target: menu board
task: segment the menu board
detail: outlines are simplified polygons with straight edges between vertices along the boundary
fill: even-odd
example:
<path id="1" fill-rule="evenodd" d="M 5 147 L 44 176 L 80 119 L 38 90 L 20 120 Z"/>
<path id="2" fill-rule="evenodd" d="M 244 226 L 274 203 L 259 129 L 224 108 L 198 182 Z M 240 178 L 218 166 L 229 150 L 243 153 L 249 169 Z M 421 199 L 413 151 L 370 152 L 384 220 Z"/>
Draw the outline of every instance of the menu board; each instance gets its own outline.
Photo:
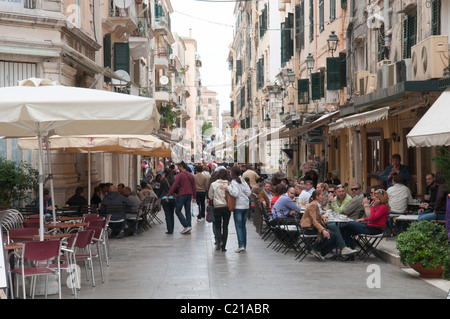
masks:
<path id="1" fill-rule="evenodd" d="M 3 236 L 0 236 L 0 248 L 1 246 L 0 253 L 0 289 L 3 288 L 7 288 L 8 284 L 7 283 L 7 268 L 5 254 L 3 239 Z M 1 221 L 0 223 L 0 233 L 2 228 L 1 225 Z"/>

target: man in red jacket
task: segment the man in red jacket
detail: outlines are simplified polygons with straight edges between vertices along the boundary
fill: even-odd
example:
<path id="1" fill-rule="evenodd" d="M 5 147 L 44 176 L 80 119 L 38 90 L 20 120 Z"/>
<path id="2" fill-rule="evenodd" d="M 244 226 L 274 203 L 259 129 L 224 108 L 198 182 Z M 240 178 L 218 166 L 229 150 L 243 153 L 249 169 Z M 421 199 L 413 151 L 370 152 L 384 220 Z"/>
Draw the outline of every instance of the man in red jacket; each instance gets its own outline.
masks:
<path id="1" fill-rule="evenodd" d="M 196 184 L 194 178 L 192 174 L 186 171 L 187 165 L 183 162 L 177 165 L 180 172 L 176 175 L 175 180 L 166 196 L 166 201 L 177 189 L 177 196 L 175 206 L 176 204 L 175 212 L 180 222 L 184 228 L 181 232 L 183 234 L 189 233 L 192 229 L 191 224 L 191 200 L 195 203 L 196 199 Z M 181 211 L 184 206 L 184 208 L 186 217 L 184 217 Z"/>

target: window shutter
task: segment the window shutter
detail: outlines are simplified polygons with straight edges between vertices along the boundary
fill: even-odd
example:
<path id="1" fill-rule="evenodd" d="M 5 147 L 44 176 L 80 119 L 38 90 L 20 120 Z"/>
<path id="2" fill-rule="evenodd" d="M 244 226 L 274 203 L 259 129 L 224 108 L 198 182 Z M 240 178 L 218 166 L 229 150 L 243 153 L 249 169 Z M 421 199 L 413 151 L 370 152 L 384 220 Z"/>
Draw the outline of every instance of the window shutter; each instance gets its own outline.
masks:
<path id="1" fill-rule="evenodd" d="M 404 48 L 403 57 L 406 58 L 410 58 L 411 56 L 411 47 L 415 45 L 416 44 L 417 34 L 417 17 L 416 13 L 413 13 L 413 14 L 405 16 L 405 18 L 403 26 L 403 33 L 404 37 L 403 40 L 404 44 Z"/>
<path id="2" fill-rule="evenodd" d="M 240 60 L 236 60 L 236 77 L 241 76 L 242 76 L 242 61 Z"/>
<path id="3" fill-rule="evenodd" d="M 341 8 L 343 8 L 343 9 L 347 7 L 347 0 L 341 0 Z"/>
<path id="4" fill-rule="evenodd" d="M 384 59 L 384 55 L 385 39 L 384 27 L 382 27 L 379 29 L 378 36 L 378 61 L 382 61 Z"/>
<path id="5" fill-rule="evenodd" d="M 285 29 L 285 22 L 281 23 L 281 64 L 282 66 L 286 64 L 286 60 L 287 38 L 287 33 Z"/>
<path id="6" fill-rule="evenodd" d="M 105 69 L 107 67 L 111 68 L 112 66 L 112 62 L 111 64 L 112 58 L 111 53 L 111 34 L 106 34 L 104 37 L 103 45 L 104 51 L 104 65 Z M 111 78 L 105 76 L 104 79 L 105 83 L 109 83 L 111 82 Z"/>
<path id="7" fill-rule="evenodd" d="M 330 57 L 326 59 L 327 77 L 327 90 L 337 90 L 342 89 L 341 84 L 341 66 L 340 57 Z"/>
<path id="8" fill-rule="evenodd" d="M 130 73 L 130 61 L 129 44 L 127 43 L 114 43 L 114 69 L 115 71 L 119 70 L 123 70 L 127 72 L 128 73 Z"/>
<path id="9" fill-rule="evenodd" d="M 440 28 L 441 23 L 440 19 L 441 5 L 441 0 L 433 0 L 431 5 L 432 25 L 432 35 L 440 35 L 441 33 L 441 26 Z"/>
<path id="10" fill-rule="evenodd" d="M 330 21 L 333 21 L 335 19 L 336 15 L 336 0 L 330 0 Z"/>
<path id="11" fill-rule="evenodd" d="M 309 104 L 309 79 L 299 79 L 298 82 L 298 104 Z"/>
<path id="12" fill-rule="evenodd" d="M 295 8 L 295 48 L 296 52 L 299 52 L 301 50 L 300 33 L 300 27 L 301 29 L 300 20 L 300 5 L 296 5 Z"/>
<path id="13" fill-rule="evenodd" d="M 319 30 L 321 33 L 324 29 L 324 0 L 319 0 Z"/>
<path id="14" fill-rule="evenodd" d="M 410 51 L 408 57 L 408 19 L 406 16 L 403 23 L 403 58 L 405 59 L 410 57 Z"/>
<path id="15" fill-rule="evenodd" d="M 345 52 L 341 52 L 339 53 L 340 65 L 340 87 L 342 88 L 347 87 L 347 76 L 346 71 L 347 73 L 346 65 L 347 67 L 347 61 L 346 54 Z"/>
<path id="16" fill-rule="evenodd" d="M 315 73 L 312 73 L 311 76 L 311 99 L 314 100 L 320 100 L 321 98 L 321 73 L 319 72 Z"/>
<path id="17" fill-rule="evenodd" d="M 230 104 L 230 115 L 233 119 L 234 115 L 234 101 L 231 101 Z"/>
<path id="18" fill-rule="evenodd" d="M 314 39 L 314 0 L 310 0 L 309 11 L 309 16 L 310 30 L 309 39 L 311 43 Z"/>

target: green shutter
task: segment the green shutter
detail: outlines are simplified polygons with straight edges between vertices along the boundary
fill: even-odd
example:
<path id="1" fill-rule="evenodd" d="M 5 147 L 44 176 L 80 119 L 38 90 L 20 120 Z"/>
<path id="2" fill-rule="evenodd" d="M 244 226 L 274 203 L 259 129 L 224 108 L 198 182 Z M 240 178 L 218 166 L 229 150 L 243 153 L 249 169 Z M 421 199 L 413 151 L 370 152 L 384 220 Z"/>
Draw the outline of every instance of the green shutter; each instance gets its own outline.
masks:
<path id="1" fill-rule="evenodd" d="M 324 29 L 324 0 L 319 0 L 319 30 L 321 33 Z"/>
<path id="2" fill-rule="evenodd" d="M 129 44 L 127 43 L 114 43 L 114 69 L 115 71 L 119 70 L 123 70 L 127 72 L 129 75 L 130 71 L 130 59 Z"/>
<path id="3" fill-rule="evenodd" d="M 330 0 L 330 21 L 333 21 L 335 19 L 336 15 L 336 0 Z"/>
<path id="4" fill-rule="evenodd" d="M 314 0 L 310 0 L 309 11 L 309 20 L 310 25 L 309 39 L 311 43 L 314 39 Z"/>
<path id="5" fill-rule="evenodd" d="M 337 90 L 342 89 L 341 84 L 341 66 L 340 57 L 330 57 L 326 59 L 327 81 L 327 90 Z"/>
<path id="6" fill-rule="evenodd" d="M 282 22 L 281 25 L 281 41 L 280 45 L 281 53 L 281 64 L 282 66 L 286 64 L 286 58 L 287 40 L 287 33 L 285 29 L 285 22 Z"/>
<path id="7" fill-rule="evenodd" d="M 111 68 L 112 64 L 111 63 L 112 58 L 111 53 L 111 34 L 106 34 L 104 37 L 103 45 L 104 61 L 104 65 L 105 69 L 107 67 Z M 111 78 L 105 76 L 104 79 L 105 83 L 109 83 L 111 82 Z"/>
<path id="8" fill-rule="evenodd" d="M 295 48 L 296 52 L 299 52 L 301 50 L 300 33 L 300 27 L 301 29 L 300 20 L 300 5 L 296 5 L 295 8 Z"/>
<path id="9" fill-rule="evenodd" d="M 309 79 L 299 79 L 298 82 L 298 104 L 309 104 Z"/>
<path id="10" fill-rule="evenodd" d="M 403 58 L 410 58 L 411 56 L 411 47 L 415 45 L 416 44 L 417 34 L 417 17 L 416 13 L 413 13 L 413 14 L 405 16 L 405 18 L 403 26 Z"/>
<path id="11" fill-rule="evenodd" d="M 242 76 L 242 62 L 241 60 L 237 60 L 236 63 L 236 74 L 237 78 L 238 76 Z"/>
<path id="12" fill-rule="evenodd" d="M 311 73 L 311 99 L 314 100 L 320 100 L 321 98 L 321 72 Z"/>
<path id="13" fill-rule="evenodd" d="M 343 9 L 347 7 L 347 0 L 341 0 L 341 8 L 343 8 Z"/>
<path id="14" fill-rule="evenodd" d="M 441 0 L 433 0 L 431 6 L 432 26 L 432 35 L 440 35 L 441 33 L 441 23 L 440 19 L 441 7 Z"/>
<path id="15" fill-rule="evenodd" d="M 347 67 L 347 61 L 346 54 L 345 52 L 341 52 L 339 53 L 340 65 L 340 87 L 342 88 L 347 87 L 347 70 L 346 65 Z"/>

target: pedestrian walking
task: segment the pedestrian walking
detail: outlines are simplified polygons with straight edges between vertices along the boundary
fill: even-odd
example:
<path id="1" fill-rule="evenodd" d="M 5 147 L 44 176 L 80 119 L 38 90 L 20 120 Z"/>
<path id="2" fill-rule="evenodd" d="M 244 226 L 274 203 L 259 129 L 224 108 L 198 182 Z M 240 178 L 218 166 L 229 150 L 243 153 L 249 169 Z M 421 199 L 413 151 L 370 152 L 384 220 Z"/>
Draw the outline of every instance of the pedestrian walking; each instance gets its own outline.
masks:
<path id="1" fill-rule="evenodd" d="M 206 208 L 205 206 L 206 194 L 208 187 L 209 182 L 209 178 L 203 174 L 203 166 L 199 165 L 195 167 L 195 171 L 194 180 L 195 180 L 197 193 L 196 198 L 196 202 L 199 208 L 198 222 L 199 221 L 203 221 L 205 218 L 205 214 Z"/>
<path id="2" fill-rule="evenodd" d="M 228 208 L 225 191 L 229 185 L 229 179 L 227 171 L 225 169 L 221 169 L 212 176 L 212 178 L 217 178 L 210 186 L 208 194 L 209 198 L 213 200 L 214 210 L 214 221 L 216 241 L 216 250 L 226 251 L 226 246 L 228 234 L 228 226 L 231 215 L 231 213 Z"/>
<path id="3" fill-rule="evenodd" d="M 192 229 L 191 224 L 191 202 L 196 202 L 196 187 L 195 183 L 194 176 L 186 171 L 187 165 L 183 162 L 182 162 L 176 166 L 178 166 L 179 172 L 176 176 L 174 182 L 170 188 L 166 198 L 166 202 L 168 202 L 171 195 L 178 189 L 178 193 L 175 202 L 175 212 L 180 222 L 184 228 L 181 232 L 183 234 L 189 233 Z M 182 211 L 183 206 L 185 211 L 185 216 L 183 216 Z"/>
<path id="4" fill-rule="evenodd" d="M 165 168 L 160 184 L 160 187 L 158 191 L 158 196 L 161 200 L 162 205 L 165 215 L 167 230 L 166 234 L 173 234 L 174 226 L 175 197 L 175 193 L 168 197 L 167 194 L 169 191 L 171 186 L 174 182 L 175 178 L 173 172 L 170 168 Z"/>
<path id="5" fill-rule="evenodd" d="M 241 170 L 237 167 L 233 167 L 231 170 L 231 182 L 227 189 L 230 194 L 231 195 L 236 198 L 236 205 L 233 214 L 237 236 L 238 242 L 238 249 L 234 252 L 238 253 L 245 252 L 247 243 L 246 240 L 247 236 L 246 229 L 246 221 L 248 217 L 249 211 L 249 198 L 251 194 L 251 190 L 248 184 L 242 179 L 241 174 Z"/>

